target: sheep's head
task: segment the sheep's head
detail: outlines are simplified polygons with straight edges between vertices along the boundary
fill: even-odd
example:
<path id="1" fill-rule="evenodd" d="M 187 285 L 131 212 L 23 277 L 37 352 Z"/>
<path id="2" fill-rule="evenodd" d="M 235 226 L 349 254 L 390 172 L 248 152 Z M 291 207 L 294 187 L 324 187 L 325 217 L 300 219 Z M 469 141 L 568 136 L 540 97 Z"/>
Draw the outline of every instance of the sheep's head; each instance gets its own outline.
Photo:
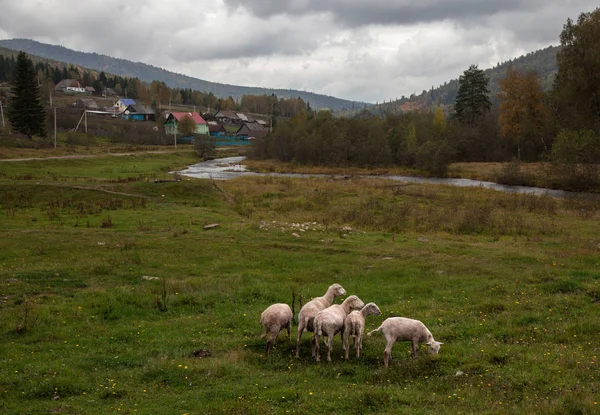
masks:
<path id="1" fill-rule="evenodd" d="M 336 297 L 346 295 L 346 291 L 345 290 L 340 284 L 336 283 L 330 286 L 328 290 L 332 291 L 335 298 Z"/>
<path id="2" fill-rule="evenodd" d="M 440 349 L 440 346 L 444 343 L 433 340 L 435 341 L 433 341 L 426 343 L 426 346 L 428 346 L 428 350 L 429 354 L 438 354 Z"/>
<path id="3" fill-rule="evenodd" d="M 379 308 L 375 303 L 371 302 L 371 303 L 366 304 L 363 309 L 364 314 L 365 316 L 374 315 L 380 315 L 381 313 L 380 309 Z"/>
<path id="4" fill-rule="evenodd" d="M 348 305 L 349 309 L 360 309 L 364 307 L 365 305 L 363 301 L 357 296 L 355 295 L 351 295 L 344 300 L 343 304 L 344 304 Z"/>

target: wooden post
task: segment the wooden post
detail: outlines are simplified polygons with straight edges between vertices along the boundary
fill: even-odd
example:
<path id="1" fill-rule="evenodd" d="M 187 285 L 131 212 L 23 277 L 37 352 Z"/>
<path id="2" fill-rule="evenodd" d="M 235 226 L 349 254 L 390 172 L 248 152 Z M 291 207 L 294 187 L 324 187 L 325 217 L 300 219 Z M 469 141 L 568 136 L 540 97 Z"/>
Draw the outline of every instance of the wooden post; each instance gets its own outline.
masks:
<path id="1" fill-rule="evenodd" d="M 54 146 L 55 150 L 57 146 L 57 121 L 56 112 L 56 108 L 53 108 L 54 118 Z"/>
<path id="2" fill-rule="evenodd" d="M 0 114 L 2 121 L 2 126 L 4 129 L 5 125 L 5 122 L 3 112 L 3 107 L 1 99 L 0 101 Z"/>
<path id="3" fill-rule="evenodd" d="M 85 119 L 84 123 L 85 127 L 85 131 L 86 135 L 88 133 L 87 124 L 87 109 L 84 110 Z"/>

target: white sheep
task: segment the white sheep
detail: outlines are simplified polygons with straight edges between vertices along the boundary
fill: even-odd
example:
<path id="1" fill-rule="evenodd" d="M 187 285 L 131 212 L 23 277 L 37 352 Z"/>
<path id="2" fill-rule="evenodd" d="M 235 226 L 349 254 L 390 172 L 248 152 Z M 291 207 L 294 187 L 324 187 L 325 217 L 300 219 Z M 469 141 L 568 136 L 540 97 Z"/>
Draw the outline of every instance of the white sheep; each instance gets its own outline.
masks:
<path id="1" fill-rule="evenodd" d="M 351 295 L 345 299 L 343 303 L 333 305 L 321 311 L 316 315 L 314 320 L 313 347 L 313 355 L 318 363 L 320 361 L 319 350 L 320 349 L 319 342 L 321 336 L 327 336 L 327 340 L 326 344 L 328 345 L 327 361 L 331 361 L 331 354 L 333 339 L 336 333 L 341 332 L 343 337 L 345 317 L 354 309 L 359 309 L 364 307 L 364 303 L 360 298 L 355 295 Z"/>
<path id="2" fill-rule="evenodd" d="M 360 310 L 356 310 L 348 314 L 344 322 L 344 328 L 343 341 L 345 353 L 345 359 L 349 359 L 349 338 L 352 337 L 356 353 L 356 358 L 360 358 L 360 352 L 362 349 L 362 341 L 364 333 L 366 317 L 372 315 L 380 315 L 381 313 L 379 307 L 374 303 L 369 303 Z"/>
<path id="3" fill-rule="evenodd" d="M 328 289 L 324 296 L 315 298 L 305 304 L 301 309 L 298 316 L 298 320 L 297 341 L 295 358 L 299 358 L 299 353 L 301 337 L 304 331 L 313 331 L 313 322 L 314 318 L 319 311 L 323 310 L 331 305 L 336 297 L 346 295 L 346 291 L 340 284 L 334 283 Z M 314 346 L 313 348 L 313 354 L 314 352 Z"/>
<path id="4" fill-rule="evenodd" d="M 263 339 L 269 336 L 266 343 L 266 354 L 268 354 L 272 346 L 276 341 L 280 331 L 286 328 L 287 330 L 289 341 L 292 342 L 291 337 L 291 325 L 293 318 L 293 314 L 291 309 L 287 304 L 281 303 L 270 305 L 261 315 L 260 322 L 265 332 L 260 338 Z"/>
<path id="5" fill-rule="evenodd" d="M 402 317 L 392 317 L 385 320 L 380 327 L 368 333 L 368 336 L 375 332 L 381 331 L 386 338 L 387 342 L 384 352 L 384 363 L 387 368 L 391 353 L 392 345 L 397 341 L 412 341 L 412 357 L 418 357 L 418 344 L 424 341 L 427 346 L 430 354 L 438 354 L 440 347 L 443 343 L 435 341 L 429 329 L 420 321 Z"/>

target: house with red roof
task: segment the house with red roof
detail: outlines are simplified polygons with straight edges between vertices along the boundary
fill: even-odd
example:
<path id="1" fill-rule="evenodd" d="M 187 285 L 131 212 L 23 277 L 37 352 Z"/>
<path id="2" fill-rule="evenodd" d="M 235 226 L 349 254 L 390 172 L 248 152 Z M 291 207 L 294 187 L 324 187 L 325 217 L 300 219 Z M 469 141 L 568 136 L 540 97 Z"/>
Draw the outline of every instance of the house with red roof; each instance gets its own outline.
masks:
<path id="1" fill-rule="evenodd" d="M 195 133 L 209 135 L 209 129 L 207 123 L 198 113 L 194 112 L 172 112 L 168 114 L 168 115 L 164 124 L 166 133 L 172 135 L 179 134 L 178 129 L 178 124 L 184 117 L 189 116 L 194 120 L 196 124 L 196 128 Z"/>

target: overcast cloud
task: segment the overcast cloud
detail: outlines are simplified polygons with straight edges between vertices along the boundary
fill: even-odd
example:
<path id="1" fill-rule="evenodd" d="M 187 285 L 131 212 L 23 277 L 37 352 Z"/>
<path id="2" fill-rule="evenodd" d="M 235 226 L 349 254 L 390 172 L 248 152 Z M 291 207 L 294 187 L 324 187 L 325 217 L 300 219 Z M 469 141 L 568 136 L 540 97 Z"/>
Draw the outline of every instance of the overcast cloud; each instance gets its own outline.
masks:
<path id="1" fill-rule="evenodd" d="M 0 0 L 0 38 L 28 38 L 87 52 L 94 52 L 146 63 L 209 81 L 241 85 L 305 90 L 359 101 L 378 102 L 416 93 L 457 77 L 473 63 L 485 68 L 540 48 L 558 44 L 558 37 L 566 20 L 598 7 L 598 1 L 578 0 L 306 0 L 116 0 Z"/>

